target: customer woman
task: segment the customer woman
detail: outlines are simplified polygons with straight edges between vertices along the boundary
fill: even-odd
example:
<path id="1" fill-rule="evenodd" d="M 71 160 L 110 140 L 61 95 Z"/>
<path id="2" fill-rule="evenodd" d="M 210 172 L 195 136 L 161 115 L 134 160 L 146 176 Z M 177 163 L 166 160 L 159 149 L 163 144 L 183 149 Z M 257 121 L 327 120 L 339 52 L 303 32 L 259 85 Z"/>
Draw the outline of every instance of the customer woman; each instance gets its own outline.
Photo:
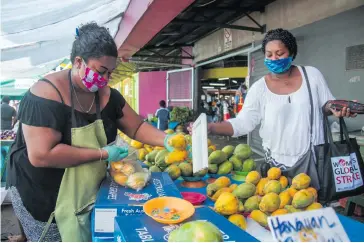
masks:
<path id="1" fill-rule="evenodd" d="M 235 118 L 222 123 L 210 123 L 208 126 L 210 133 L 238 137 L 250 133 L 261 123 L 260 134 L 263 141 L 263 146 L 266 152 L 266 160 L 271 166 L 279 167 L 284 171 L 289 172 L 295 169 L 294 173 L 301 172 L 306 168 L 311 168 L 305 173 L 318 177 L 312 164 L 313 157 L 311 152 L 312 146 L 323 143 L 323 114 L 322 107 L 325 106 L 325 113 L 329 114 L 333 113 L 336 117 L 344 117 L 355 116 L 346 108 L 340 111 L 331 110 L 328 101 L 335 99 L 329 89 L 323 76 L 319 70 L 310 66 L 303 67 L 291 65 L 297 54 L 297 43 L 295 38 L 288 30 L 276 29 L 267 32 L 262 44 L 262 51 L 265 56 L 265 64 L 270 72 L 252 85 L 246 97 L 243 108 Z M 313 182 L 318 188 L 318 182 L 316 177 Z"/>
<path id="2" fill-rule="evenodd" d="M 164 133 L 145 123 L 130 107 L 118 91 L 107 86 L 111 73 L 115 69 L 118 52 L 113 39 L 106 28 L 98 26 L 95 22 L 81 26 L 77 31 L 77 35 L 72 47 L 71 58 L 73 65 L 72 70 L 65 70 L 51 74 L 40 80 L 26 93 L 20 105 L 19 118 L 20 123 L 17 138 L 12 148 L 8 168 L 9 179 L 8 184 L 11 188 L 14 210 L 22 225 L 28 240 L 33 241 L 43 240 L 48 241 L 91 241 L 90 224 L 90 213 L 100 184 L 106 173 L 106 161 L 117 161 L 127 156 L 127 149 L 107 145 L 115 140 L 118 129 L 122 130 L 130 137 L 147 144 L 163 146 L 165 137 Z"/>

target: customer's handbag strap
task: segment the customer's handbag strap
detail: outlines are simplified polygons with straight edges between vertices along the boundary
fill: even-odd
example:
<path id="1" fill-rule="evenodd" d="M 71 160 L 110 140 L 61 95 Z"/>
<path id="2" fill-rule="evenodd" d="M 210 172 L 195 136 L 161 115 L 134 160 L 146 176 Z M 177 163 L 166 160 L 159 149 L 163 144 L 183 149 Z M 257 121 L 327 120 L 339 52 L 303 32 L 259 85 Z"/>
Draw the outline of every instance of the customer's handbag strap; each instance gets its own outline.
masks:
<path id="1" fill-rule="evenodd" d="M 306 82 L 307 87 L 309 95 L 311 111 L 310 118 L 310 149 L 312 149 L 312 141 L 313 127 L 313 123 L 314 109 L 313 102 L 312 93 L 309 80 L 307 73 L 307 72 L 304 66 L 301 66 L 301 67 L 303 71 Z"/>

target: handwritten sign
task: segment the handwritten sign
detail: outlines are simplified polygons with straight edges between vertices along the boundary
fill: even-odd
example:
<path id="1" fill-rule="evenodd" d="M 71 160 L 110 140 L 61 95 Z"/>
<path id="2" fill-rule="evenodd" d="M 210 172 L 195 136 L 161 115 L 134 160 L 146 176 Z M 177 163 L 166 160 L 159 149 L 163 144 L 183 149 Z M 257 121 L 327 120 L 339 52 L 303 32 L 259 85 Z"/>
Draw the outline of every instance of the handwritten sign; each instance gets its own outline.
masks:
<path id="1" fill-rule="evenodd" d="M 335 181 L 336 192 L 340 192 L 344 191 L 353 190 L 363 185 L 363 180 L 358 163 L 357 158 L 355 152 L 349 155 L 351 156 L 346 156 L 332 157 L 331 160 Z"/>
<path id="2" fill-rule="evenodd" d="M 333 208 L 325 208 L 323 209 L 315 210 L 271 217 L 268 218 L 268 223 L 272 234 L 275 241 L 284 242 L 346 242 L 350 241 Z"/>
<path id="3" fill-rule="evenodd" d="M 193 170 L 194 173 L 198 172 L 203 169 L 208 168 L 208 150 L 206 144 L 207 146 L 207 118 L 205 113 L 202 113 L 198 118 L 193 124 L 192 133 L 192 144 L 193 144 L 192 148 Z"/>

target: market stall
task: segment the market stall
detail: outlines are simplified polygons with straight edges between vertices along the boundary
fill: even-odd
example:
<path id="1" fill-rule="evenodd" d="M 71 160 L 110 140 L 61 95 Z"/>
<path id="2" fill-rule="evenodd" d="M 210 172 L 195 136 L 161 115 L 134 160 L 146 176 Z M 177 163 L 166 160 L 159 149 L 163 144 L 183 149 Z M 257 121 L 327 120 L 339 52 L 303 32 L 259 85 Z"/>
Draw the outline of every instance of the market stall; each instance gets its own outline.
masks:
<path id="1" fill-rule="evenodd" d="M 138 152 L 136 160 L 130 158 L 120 162 L 111 162 L 111 176 L 103 182 L 95 206 L 92 218 L 93 241 L 131 241 L 135 242 L 156 241 L 198 241 L 202 240 L 215 241 L 274 241 L 280 237 L 273 234 L 271 225 L 274 219 L 289 220 L 317 215 L 317 221 L 327 216 L 327 222 L 336 222 L 331 224 L 340 235 L 333 234 L 332 239 L 350 239 L 350 241 L 362 241 L 363 237 L 361 233 L 364 228 L 364 224 L 336 213 L 329 207 L 325 208 L 317 200 L 317 190 L 310 185 L 311 177 L 302 173 L 295 176 L 290 183 L 282 174 L 279 168 L 273 167 L 266 171 L 263 166 L 258 169 L 249 146 L 244 143 L 236 146 L 228 145 L 219 151 L 208 139 L 207 145 L 209 167 L 194 173 L 191 155 L 191 136 L 179 133 L 173 135 L 168 142 L 169 149 L 144 145 L 121 134 L 125 141 Z M 317 228 L 311 225 L 315 230 L 308 240 L 329 240 L 320 230 L 323 223 L 316 223 L 321 226 Z M 301 228 L 288 237 L 306 237 L 308 233 L 302 222 Z M 142 166 L 149 170 L 141 170 Z M 302 241 L 307 238 L 298 238 Z M 199 233 L 194 232 L 198 229 Z"/>

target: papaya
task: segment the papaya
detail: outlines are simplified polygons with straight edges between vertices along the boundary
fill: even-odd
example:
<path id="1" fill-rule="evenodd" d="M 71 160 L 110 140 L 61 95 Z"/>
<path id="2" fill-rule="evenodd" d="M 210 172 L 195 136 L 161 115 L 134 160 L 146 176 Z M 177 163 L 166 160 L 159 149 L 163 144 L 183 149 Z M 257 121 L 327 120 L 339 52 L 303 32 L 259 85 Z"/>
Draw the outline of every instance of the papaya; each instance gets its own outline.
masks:
<path id="1" fill-rule="evenodd" d="M 239 208 L 239 202 L 238 198 L 231 193 L 229 192 L 223 192 L 219 197 L 215 203 L 214 208 L 217 213 L 224 215 L 231 215 L 237 213 Z"/>
<path id="2" fill-rule="evenodd" d="M 226 154 L 227 158 L 230 158 L 233 154 L 235 147 L 231 145 L 228 145 L 226 146 L 221 150 Z"/>
<path id="3" fill-rule="evenodd" d="M 271 180 L 278 180 L 281 176 L 281 172 L 280 168 L 274 167 L 273 167 L 269 169 L 267 175 L 267 177 Z"/>
<path id="4" fill-rule="evenodd" d="M 298 209 L 294 207 L 291 205 L 287 205 L 283 208 L 286 209 L 289 213 L 302 212 L 303 210 L 302 209 Z"/>
<path id="5" fill-rule="evenodd" d="M 231 188 L 225 187 L 226 188 L 222 188 L 217 191 L 210 199 L 215 202 L 223 192 L 232 192 Z"/>
<path id="6" fill-rule="evenodd" d="M 142 148 L 143 146 L 144 145 L 140 142 L 135 140 L 132 140 L 130 144 L 133 148 L 138 149 Z"/>
<path id="7" fill-rule="evenodd" d="M 252 155 L 252 151 L 249 145 L 245 144 L 240 144 L 236 146 L 234 150 L 234 155 L 238 156 L 239 158 L 239 159 L 243 160 L 247 159 Z"/>
<path id="8" fill-rule="evenodd" d="M 229 160 L 230 161 L 233 163 L 233 170 L 236 171 L 242 171 L 243 167 L 243 162 L 236 156 L 234 155 L 230 157 Z"/>
<path id="9" fill-rule="evenodd" d="M 208 156 L 212 155 L 210 154 L 215 150 L 213 150 L 210 148 L 208 148 Z"/>
<path id="10" fill-rule="evenodd" d="M 193 173 L 193 176 L 196 177 L 204 177 L 208 172 L 208 168 L 204 168 L 206 169 L 203 169 L 195 173 Z"/>
<path id="11" fill-rule="evenodd" d="M 292 187 L 298 190 L 305 189 L 309 187 L 311 180 L 311 179 L 308 175 L 304 173 L 301 173 L 297 175 L 292 179 Z"/>
<path id="12" fill-rule="evenodd" d="M 120 172 L 119 173 L 115 173 L 113 177 L 114 181 L 118 184 L 122 186 L 126 186 L 126 181 L 127 183 L 128 176 L 127 176 L 124 174 Z"/>
<path id="13" fill-rule="evenodd" d="M 311 192 L 314 196 L 314 201 L 317 201 L 318 194 L 316 189 L 312 187 L 310 187 L 306 189 Z"/>
<path id="14" fill-rule="evenodd" d="M 144 161 L 143 164 L 144 164 L 149 168 L 154 165 L 152 163 L 148 161 Z"/>
<path id="15" fill-rule="evenodd" d="M 215 151 L 216 151 L 216 146 L 215 145 L 211 145 L 207 148 L 212 150 Z"/>
<path id="16" fill-rule="evenodd" d="M 160 167 L 165 168 L 168 166 L 165 162 L 165 157 L 170 153 L 165 149 L 161 150 L 157 151 L 159 152 L 155 152 L 157 153 L 155 157 L 155 164 Z"/>
<path id="17" fill-rule="evenodd" d="M 292 200 L 292 206 L 293 206 L 298 209 L 302 209 L 307 207 L 313 203 L 314 201 L 314 195 L 309 191 L 305 189 L 302 189 L 295 194 Z"/>
<path id="18" fill-rule="evenodd" d="M 166 155 L 165 159 L 165 163 L 168 165 L 178 162 L 182 162 L 186 160 L 188 155 L 186 150 L 174 150 Z"/>
<path id="19" fill-rule="evenodd" d="M 231 184 L 231 182 L 229 178 L 225 176 L 222 176 L 218 178 L 214 183 L 215 184 L 220 188 L 218 189 L 225 187 L 229 187 Z"/>
<path id="20" fill-rule="evenodd" d="M 184 163 L 181 163 L 177 166 L 179 167 L 181 171 L 181 175 L 184 176 L 188 177 L 192 175 L 193 173 L 193 171 L 192 164 L 191 164 L 187 162 L 182 162 Z"/>
<path id="21" fill-rule="evenodd" d="M 164 150 L 166 148 L 164 147 L 156 146 L 156 148 L 155 146 L 153 150 Z"/>
<path id="22" fill-rule="evenodd" d="M 288 185 L 288 181 L 287 177 L 283 176 L 282 175 L 279 179 L 279 181 L 281 185 L 282 190 L 286 188 Z"/>
<path id="23" fill-rule="evenodd" d="M 238 213 L 239 212 L 244 212 L 245 208 L 244 209 L 244 205 L 242 201 L 239 201 Z"/>
<path id="24" fill-rule="evenodd" d="M 211 174 L 216 174 L 218 170 L 218 165 L 216 164 L 209 164 L 208 167 L 208 172 Z"/>
<path id="25" fill-rule="evenodd" d="M 116 172 L 121 172 L 122 166 L 123 168 L 123 163 L 120 161 L 116 162 L 111 162 L 110 164 L 111 170 L 115 171 Z"/>
<path id="26" fill-rule="evenodd" d="M 151 172 L 162 172 L 160 168 L 158 166 L 154 165 L 150 167 L 149 170 Z"/>
<path id="27" fill-rule="evenodd" d="M 256 164 L 254 160 L 252 159 L 248 159 L 244 161 L 243 164 L 243 171 L 245 172 L 249 172 L 256 169 Z"/>
<path id="28" fill-rule="evenodd" d="M 266 214 L 263 212 L 259 210 L 253 210 L 250 215 L 250 219 L 251 218 L 262 226 L 265 227 L 269 226 L 268 225 L 268 218 L 267 214 Z"/>
<path id="29" fill-rule="evenodd" d="M 245 182 L 251 183 L 255 185 L 257 185 L 261 178 L 260 173 L 259 175 L 258 171 L 252 171 L 247 174 Z"/>
<path id="30" fill-rule="evenodd" d="M 233 166 L 232 162 L 228 161 L 226 161 L 219 165 L 219 166 L 217 174 L 220 175 L 224 175 L 228 174 L 232 171 L 233 167 Z"/>
<path id="31" fill-rule="evenodd" d="M 284 191 L 279 194 L 280 200 L 280 204 L 279 208 L 282 209 L 287 205 L 290 205 L 292 201 L 292 198 L 289 192 L 289 191 L 285 190 L 287 191 Z"/>
<path id="32" fill-rule="evenodd" d="M 168 145 L 174 148 L 175 150 L 182 151 L 186 149 L 187 143 L 185 138 L 183 134 L 177 134 L 175 135 L 170 137 L 167 141 Z"/>
<path id="33" fill-rule="evenodd" d="M 181 175 L 181 171 L 180 169 L 177 165 L 173 164 L 169 166 L 165 169 L 164 173 L 165 172 L 167 172 L 171 178 L 172 180 L 176 180 Z"/>
<path id="34" fill-rule="evenodd" d="M 248 183 L 244 183 L 239 185 L 238 186 L 233 192 L 233 193 L 239 200 L 243 200 L 248 198 L 254 195 L 256 190 L 256 188 L 254 184 Z"/>
<path id="35" fill-rule="evenodd" d="M 232 214 L 234 215 L 230 215 L 228 219 L 230 222 L 234 224 L 240 228 L 244 230 L 246 230 L 247 226 L 246 220 L 245 219 L 243 215 L 239 214 Z"/>
<path id="36" fill-rule="evenodd" d="M 145 156 L 149 153 L 148 152 L 145 148 L 140 148 L 142 149 L 138 149 L 137 154 L 137 156 L 138 160 L 143 161 L 145 160 Z"/>
<path id="37" fill-rule="evenodd" d="M 236 184 L 232 184 L 228 187 L 231 189 L 232 189 L 232 191 L 236 189 L 238 185 Z"/>
<path id="38" fill-rule="evenodd" d="M 269 179 L 267 178 L 262 178 L 258 183 L 256 187 L 257 191 L 257 194 L 261 196 L 265 195 L 264 194 L 264 188 L 267 183 L 268 183 Z"/>
<path id="39" fill-rule="evenodd" d="M 279 209 L 280 205 L 280 199 L 278 195 L 278 194 L 271 192 L 263 196 L 259 205 L 259 209 L 263 212 L 269 212 L 271 213 Z"/>
<path id="40" fill-rule="evenodd" d="M 324 207 L 319 203 L 317 202 L 313 202 L 312 204 L 307 207 L 306 208 L 305 210 L 307 211 L 319 209 Z"/>
<path id="41" fill-rule="evenodd" d="M 254 196 L 250 197 L 246 200 L 244 204 L 245 212 L 252 212 L 254 210 L 258 210 L 259 208 L 259 203 L 261 202 L 261 198 L 262 197 L 254 195 L 256 196 Z"/>
<path id="42" fill-rule="evenodd" d="M 209 184 L 208 184 L 206 188 L 206 193 L 208 197 L 212 197 L 220 188 L 217 184 L 213 183 Z"/>
<path id="43" fill-rule="evenodd" d="M 168 242 L 223 242 L 223 235 L 217 226 L 211 223 L 206 221 L 200 220 L 192 221 L 183 224 L 178 228 L 174 230 L 169 234 L 168 238 Z"/>
<path id="44" fill-rule="evenodd" d="M 124 163 L 122 162 L 123 165 L 120 171 L 121 172 L 125 174 L 127 176 L 129 176 L 135 173 L 136 171 L 135 166 L 134 168 L 133 164 L 129 163 Z"/>
<path id="45" fill-rule="evenodd" d="M 279 194 L 281 191 L 281 185 L 279 181 L 275 180 L 272 180 L 268 181 L 266 185 L 264 187 L 264 194 L 270 193 L 271 192 L 275 192 L 273 193 Z"/>
<path id="46" fill-rule="evenodd" d="M 284 209 L 278 209 L 272 213 L 271 216 L 284 215 L 289 213 L 288 210 Z"/>
<path id="47" fill-rule="evenodd" d="M 145 158 L 147 161 L 151 162 L 155 162 L 155 159 L 157 155 L 159 152 L 160 151 L 154 150 L 153 151 L 147 154 Z"/>
<path id="48" fill-rule="evenodd" d="M 291 187 L 286 190 L 289 192 L 289 193 L 292 199 L 294 196 L 297 192 L 297 190 L 295 188 Z"/>
<path id="49" fill-rule="evenodd" d="M 213 151 L 210 155 L 208 159 L 209 163 L 212 164 L 220 164 L 226 161 L 227 160 L 227 156 L 226 155 L 223 151 L 219 150 L 215 150 L 217 151 Z"/>

